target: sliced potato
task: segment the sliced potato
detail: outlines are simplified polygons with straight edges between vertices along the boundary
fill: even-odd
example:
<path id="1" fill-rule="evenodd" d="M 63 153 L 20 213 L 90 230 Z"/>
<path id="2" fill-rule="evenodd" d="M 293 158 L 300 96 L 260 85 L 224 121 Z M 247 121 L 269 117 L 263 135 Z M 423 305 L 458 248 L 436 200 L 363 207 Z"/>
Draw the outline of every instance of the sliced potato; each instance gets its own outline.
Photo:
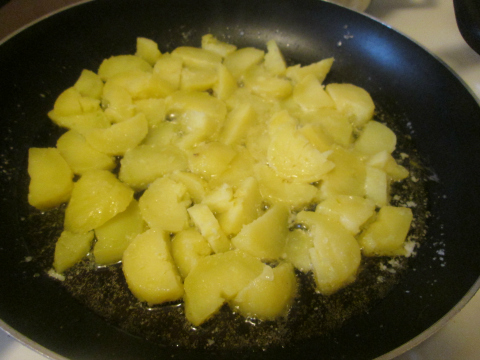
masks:
<path id="1" fill-rule="evenodd" d="M 118 214 L 108 221 L 95 229 L 96 242 L 93 249 L 93 253 L 96 263 L 100 265 L 105 265 L 117 263 L 122 259 L 123 253 L 134 238 L 145 230 L 145 222 L 141 214 L 138 203 L 134 198 L 126 210 Z"/>
<path id="2" fill-rule="evenodd" d="M 129 289 L 140 301 L 144 301 L 151 305 L 178 300 L 182 298 L 184 292 L 182 280 L 174 263 L 170 253 L 169 238 L 166 232 L 151 229 L 137 236 L 125 251 L 123 256 L 122 267 Z"/>
<path id="3" fill-rule="evenodd" d="M 94 237 L 94 232 L 90 231 L 86 233 L 75 233 L 68 231 L 63 231 L 56 243 L 54 257 L 53 267 L 57 273 L 62 273 L 79 262 L 89 253 Z"/>
<path id="4" fill-rule="evenodd" d="M 111 172 L 104 170 L 93 170 L 84 174 L 74 185 L 71 197 L 65 212 L 64 228 L 69 231 L 79 233 L 85 233 L 102 225 L 119 213 L 124 211 L 133 199 L 133 190 L 118 180 Z"/>
<path id="5" fill-rule="evenodd" d="M 188 219 L 187 208 L 190 204 L 190 199 L 188 195 L 186 186 L 167 177 L 161 177 L 154 181 L 143 194 L 139 200 L 139 204 L 142 215 L 145 220 L 152 229 L 161 230 L 171 232 L 178 232 L 188 227 Z"/>
<path id="6" fill-rule="evenodd" d="M 381 208 L 375 221 L 368 226 L 358 239 L 363 252 L 367 256 L 385 256 L 406 255 L 406 251 L 404 247 L 405 241 L 407 237 L 413 217 L 412 212 L 410 208 L 390 206 L 386 206 Z"/>
<path id="7" fill-rule="evenodd" d="M 67 163 L 56 148 L 29 148 L 28 171 L 30 178 L 28 199 L 29 204 L 41 210 L 49 209 L 59 205 L 69 200 L 73 189 L 73 172 Z"/>
<path id="8" fill-rule="evenodd" d="M 252 317 L 264 320 L 273 320 L 282 316 L 286 316 L 296 294 L 297 286 L 296 276 L 292 264 L 288 263 L 283 263 L 271 269 L 269 265 L 265 265 L 263 273 L 241 290 L 231 303 L 231 306 L 246 317 Z"/>
<path id="9" fill-rule="evenodd" d="M 80 175 L 91 170 L 111 170 L 115 168 L 116 164 L 114 157 L 110 156 L 98 151 L 90 146 L 87 142 L 84 136 L 74 130 L 70 130 L 63 134 L 57 141 L 57 149 L 69 165 L 73 172 Z"/>
<path id="10" fill-rule="evenodd" d="M 237 250 L 207 256 L 199 260 L 197 264 L 190 272 L 186 278 L 184 284 L 185 293 L 184 300 L 186 318 L 195 326 L 199 326 L 217 312 L 224 303 L 226 301 L 233 299 L 241 290 L 262 273 L 264 265 L 260 260 L 252 256 Z"/>

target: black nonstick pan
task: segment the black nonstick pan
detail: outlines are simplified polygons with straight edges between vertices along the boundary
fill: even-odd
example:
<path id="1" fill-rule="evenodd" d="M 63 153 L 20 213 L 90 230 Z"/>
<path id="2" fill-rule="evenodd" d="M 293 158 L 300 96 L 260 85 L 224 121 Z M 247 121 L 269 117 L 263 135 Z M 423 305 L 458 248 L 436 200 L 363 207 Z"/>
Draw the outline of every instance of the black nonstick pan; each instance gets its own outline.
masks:
<path id="1" fill-rule="evenodd" d="M 474 294 L 480 285 L 480 205 L 480 106 L 470 91 L 443 63 L 404 36 L 366 16 L 332 4 L 314 0 L 291 1 L 283 0 L 246 1 L 216 0 L 175 1 L 99 0 L 75 6 L 43 20 L 15 35 L 0 45 L 0 215 L 0 326 L 53 357 L 75 359 L 176 359 L 225 358 L 266 359 L 273 358 L 332 359 L 390 359 L 429 336 L 455 314 Z M 136 37 L 143 36 L 156 41 L 163 53 L 182 45 L 199 45 L 201 36 L 208 33 L 241 47 L 252 46 L 263 48 L 268 40 L 275 39 L 289 63 L 307 64 L 332 56 L 336 59 L 326 82 L 352 82 L 370 92 L 377 106 L 376 117 L 392 126 L 399 139 L 399 151 L 413 176 L 395 189 L 414 211 L 416 222 L 412 234 L 418 242 L 415 256 L 409 258 L 365 260 L 359 281 L 331 297 L 307 299 L 307 306 L 294 308 L 288 320 L 275 323 L 249 323 L 224 310 L 217 319 L 193 330 L 181 319 L 182 305 L 149 309 L 138 303 L 126 292 L 117 268 L 91 270 L 87 261 L 74 270 L 79 273 L 62 282 L 49 276 L 55 239 L 61 230 L 62 209 L 41 213 L 28 206 L 27 150 L 33 146 L 53 146 L 63 130 L 53 125 L 46 115 L 61 92 L 73 84 L 83 68 L 96 71 L 102 60 L 112 55 L 134 53 Z M 309 288 L 308 280 L 302 286 Z"/>

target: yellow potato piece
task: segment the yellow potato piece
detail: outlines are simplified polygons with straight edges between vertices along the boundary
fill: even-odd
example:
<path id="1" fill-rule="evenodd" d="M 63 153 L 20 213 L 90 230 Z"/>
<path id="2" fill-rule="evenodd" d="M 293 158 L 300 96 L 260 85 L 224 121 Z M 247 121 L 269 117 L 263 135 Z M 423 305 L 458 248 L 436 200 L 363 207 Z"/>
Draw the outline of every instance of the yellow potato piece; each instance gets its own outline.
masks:
<path id="1" fill-rule="evenodd" d="M 187 156 L 183 151 L 171 145 L 161 146 L 141 145 L 126 151 L 124 156 L 120 162 L 121 164 L 119 175 L 119 179 L 133 188 L 137 190 L 146 189 L 150 183 L 165 175 L 175 171 L 182 171 L 188 168 Z"/>
<path id="2" fill-rule="evenodd" d="M 143 232 L 145 227 L 145 223 L 141 214 L 138 203 L 134 198 L 126 210 L 120 213 L 99 227 L 95 228 L 96 241 L 93 249 L 93 253 L 96 264 L 103 265 L 113 264 L 121 261 L 124 251 L 137 235 Z"/>
<path id="3" fill-rule="evenodd" d="M 226 145 L 230 145 L 239 143 L 243 140 L 247 133 L 249 128 L 256 120 L 256 114 L 251 104 L 246 103 L 240 105 L 232 110 L 227 116 L 220 134 L 220 141 Z"/>
<path id="4" fill-rule="evenodd" d="M 208 142 L 200 145 L 194 148 L 191 155 L 189 157 L 189 165 L 192 172 L 207 177 L 215 176 L 219 175 L 225 171 L 230 163 L 236 155 L 236 151 L 230 146 L 217 142 Z"/>
<path id="5" fill-rule="evenodd" d="M 99 110 L 91 112 L 69 115 L 59 115 L 53 110 L 48 113 L 48 117 L 56 124 L 61 127 L 69 129 L 75 130 L 84 135 L 84 134 L 92 129 L 96 129 L 99 128 L 104 129 L 110 127 L 110 122 L 105 113 L 105 112 L 99 109 Z"/>
<path id="6" fill-rule="evenodd" d="M 365 165 L 361 160 L 360 156 L 341 147 L 335 146 L 328 158 L 334 164 L 334 168 L 324 176 L 321 186 L 321 195 L 323 199 L 333 195 L 340 195 L 365 196 L 365 186 L 366 172 Z"/>
<path id="7" fill-rule="evenodd" d="M 171 54 L 163 54 L 157 61 L 154 66 L 153 71 L 155 78 L 158 78 L 164 80 L 172 86 L 172 89 L 179 90 L 181 76 L 183 65 L 183 60 L 178 57 L 171 56 Z"/>
<path id="8" fill-rule="evenodd" d="M 104 84 L 99 76 L 95 73 L 89 70 L 83 69 L 80 76 L 74 85 L 74 88 L 83 96 L 99 99 L 101 96 Z"/>
<path id="9" fill-rule="evenodd" d="M 144 114 L 140 113 L 132 118 L 116 124 L 114 124 L 110 127 L 105 129 L 95 129 L 86 133 L 85 137 L 90 146 L 91 146 L 98 151 L 108 155 L 123 155 L 126 151 L 135 147 L 144 139 L 148 131 L 148 123 Z"/>
<path id="10" fill-rule="evenodd" d="M 140 57 L 146 61 L 153 66 L 156 62 L 162 55 L 158 48 L 158 44 L 154 41 L 150 39 L 142 37 L 138 37 L 136 43 L 136 51 L 135 55 Z"/>
<path id="11" fill-rule="evenodd" d="M 297 290 L 297 283 L 293 265 L 289 263 L 283 263 L 272 269 L 266 264 L 262 274 L 241 290 L 231 303 L 232 307 L 237 310 L 245 317 L 252 317 L 264 320 L 273 320 L 279 317 L 287 315 L 288 311 L 292 304 Z"/>
<path id="12" fill-rule="evenodd" d="M 254 257 L 237 250 L 207 256 L 199 260 L 197 264 L 189 273 L 184 282 L 185 295 L 184 296 L 185 314 L 188 320 L 195 326 L 199 326 L 217 312 L 224 303 L 226 301 L 233 299 L 241 290 L 262 273 L 264 265 L 261 261 Z"/>
<path id="13" fill-rule="evenodd" d="M 295 86 L 293 90 L 293 98 L 297 103 L 301 107 L 306 110 L 315 110 L 321 108 L 331 108 L 335 106 L 335 103 L 327 93 L 315 75 L 311 74 L 305 77 L 297 84 Z"/>
<path id="14" fill-rule="evenodd" d="M 237 50 L 229 54 L 225 57 L 224 64 L 230 72 L 235 78 L 241 77 L 248 69 L 255 65 L 260 63 L 264 58 L 265 52 L 259 49 L 254 48 L 250 47 L 246 47 Z"/>
<path id="15" fill-rule="evenodd" d="M 277 204 L 270 208 L 267 212 L 257 219 L 243 227 L 239 233 L 232 239 L 232 243 L 235 247 L 244 251 L 252 255 L 265 260 L 275 260 L 280 258 L 283 253 L 286 241 L 286 237 L 288 232 L 287 222 L 289 214 L 288 210 L 284 205 Z"/>
<path id="16" fill-rule="evenodd" d="M 63 231 L 56 243 L 54 257 L 53 267 L 57 273 L 62 273 L 73 266 L 84 258 L 89 253 L 94 237 L 94 232 L 90 231 L 86 233 L 80 233 L 80 234 L 67 231 Z"/>
<path id="17" fill-rule="evenodd" d="M 412 212 L 410 208 L 390 206 L 386 206 L 381 208 L 375 221 L 369 225 L 365 231 L 359 236 L 359 243 L 362 248 L 363 253 L 367 256 L 385 256 L 406 255 L 406 251 L 404 247 L 405 241 L 408 234 L 413 217 Z"/>
<path id="18" fill-rule="evenodd" d="M 221 56 L 224 57 L 233 52 L 238 48 L 234 45 L 230 44 L 220 41 L 211 34 L 207 34 L 202 36 L 201 43 L 201 47 L 206 50 L 216 53 Z"/>
<path id="19" fill-rule="evenodd" d="M 396 144 L 396 136 L 393 131 L 383 124 L 376 121 L 369 121 L 364 127 L 364 128 L 354 145 L 356 151 L 369 155 L 373 155 L 383 151 L 391 153 L 395 150 Z"/>
<path id="20" fill-rule="evenodd" d="M 144 219 L 152 229 L 162 230 L 170 232 L 178 232 L 188 227 L 188 219 L 187 208 L 190 204 L 190 199 L 188 196 L 186 186 L 180 183 L 166 177 L 162 177 L 154 181 L 143 194 L 139 201 L 140 209 Z"/>
<path id="21" fill-rule="evenodd" d="M 181 278 L 173 261 L 170 250 L 168 234 L 162 231 L 157 231 L 150 229 L 136 237 L 128 247 L 123 254 L 122 267 L 129 289 L 140 301 L 144 301 L 151 305 L 178 300 L 182 298 L 184 292 Z"/>
<path id="22" fill-rule="evenodd" d="M 306 138 L 296 131 L 294 120 L 285 110 L 276 114 L 270 121 L 269 128 L 269 132 L 271 139 L 267 154 L 267 160 L 270 166 L 275 170 L 276 174 L 285 180 L 308 183 L 317 181 L 334 168 L 334 163 L 328 160 L 328 153 L 321 153 L 310 144 Z"/>
<path id="23" fill-rule="evenodd" d="M 329 220 L 318 213 L 308 212 L 303 211 L 297 215 L 297 221 L 306 224 L 313 238 L 314 246 L 310 251 L 310 256 L 317 288 L 319 292 L 326 295 L 331 294 L 342 288 L 355 280 L 361 261 L 361 251 L 357 241 L 351 233 L 343 227 L 341 223 L 335 221 Z"/>
<path id="24" fill-rule="evenodd" d="M 274 170 L 266 165 L 255 167 L 256 175 L 258 179 L 260 192 L 265 199 L 274 204 L 280 203 L 296 209 L 307 205 L 313 200 L 317 193 L 317 188 L 313 185 L 305 183 L 288 182 L 276 175 Z"/>
<path id="25" fill-rule="evenodd" d="M 320 126 L 324 133 L 337 144 L 342 146 L 347 147 L 353 142 L 353 127 L 346 115 L 333 108 L 323 107 L 325 108 L 320 108 L 299 114 L 299 119 L 302 123 Z"/>
<path id="26" fill-rule="evenodd" d="M 312 269 L 312 265 L 310 257 L 310 249 L 313 248 L 313 238 L 308 232 L 303 229 L 294 229 L 288 232 L 285 247 L 282 256 L 285 260 L 291 263 L 299 270 L 306 273 Z"/>
<path id="27" fill-rule="evenodd" d="M 275 40 L 271 40 L 266 43 L 267 47 L 267 52 L 264 57 L 265 61 L 265 67 L 270 74 L 274 75 L 284 75 L 286 71 L 286 63 L 282 54 Z"/>
<path id="28" fill-rule="evenodd" d="M 231 242 L 220 227 L 218 221 L 208 206 L 204 204 L 197 204 L 187 209 L 191 219 L 204 238 L 206 239 L 215 253 L 221 253 L 230 250 L 231 246 Z"/>
<path id="29" fill-rule="evenodd" d="M 312 74 L 315 75 L 319 82 L 322 83 L 330 70 L 332 66 L 334 59 L 332 58 L 327 58 L 315 63 L 309 64 L 311 65 L 302 66 L 298 64 L 293 66 L 288 67 L 286 70 L 286 76 L 291 79 L 295 84 L 301 81 L 307 76 Z"/>
<path id="30" fill-rule="evenodd" d="M 373 118 L 375 107 L 374 103 L 369 93 L 364 89 L 352 84 L 343 84 L 333 83 L 326 86 L 326 90 L 336 104 L 337 109 L 341 111 L 347 115 L 352 123 L 356 126 L 361 126 Z"/>
<path id="31" fill-rule="evenodd" d="M 113 56 L 109 58 L 104 60 L 101 64 L 98 71 L 98 75 L 105 81 L 114 76 L 121 73 L 136 70 L 148 72 L 152 72 L 152 66 L 146 61 L 139 56 L 131 55 L 119 55 L 117 56 Z"/>
<path id="32" fill-rule="evenodd" d="M 79 233 L 85 233 L 102 225 L 119 213 L 125 210 L 132 200 L 133 196 L 133 191 L 126 185 L 122 183 L 111 173 L 105 170 L 93 170 L 84 174 L 74 185 L 71 197 L 65 212 L 64 228 L 69 231 Z"/>
<path id="33" fill-rule="evenodd" d="M 261 211 L 262 199 L 257 180 L 253 177 L 249 177 L 240 184 L 231 200 L 231 205 L 223 212 L 218 215 L 218 219 L 221 226 L 225 233 L 231 235 L 236 234 L 242 230 L 242 227 L 252 222 L 260 215 Z"/>
<path id="34" fill-rule="evenodd" d="M 358 196 L 338 195 L 334 195 L 321 202 L 316 208 L 316 212 L 323 215 L 329 219 L 340 223 L 350 232 L 354 235 L 358 234 L 362 225 L 375 214 L 375 203 L 371 200 Z"/>
<path id="35" fill-rule="evenodd" d="M 30 178 L 28 199 L 29 204 L 41 210 L 49 209 L 57 206 L 69 200 L 73 189 L 73 173 L 69 166 L 56 148 L 29 148 L 28 171 Z"/>
<path id="36" fill-rule="evenodd" d="M 172 248 L 172 255 L 182 277 L 185 278 L 196 265 L 200 259 L 211 254 L 212 250 L 208 242 L 196 229 L 191 228 L 179 232 L 174 237 L 171 244 Z"/>
<path id="37" fill-rule="evenodd" d="M 57 148 L 62 156 L 67 162 L 74 173 L 80 175 L 91 170 L 111 170 L 115 168 L 116 164 L 115 159 L 111 156 L 107 155 L 92 148 L 87 142 L 84 136 L 74 130 L 70 130 L 63 134 L 57 141 Z"/>
<path id="38" fill-rule="evenodd" d="M 220 64 L 222 60 L 222 56 L 214 52 L 205 49 L 186 46 L 180 46 L 175 49 L 171 52 L 172 56 L 181 58 L 186 66 L 201 67 L 205 68 L 216 69 Z"/>
<path id="39" fill-rule="evenodd" d="M 131 94 L 123 87 L 111 81 L 107 81 L 103 88 L 102 99 L 102 103 L 105 108 L 104 115 L 113 123 L 121 122 L 131 118 L 135 115 L 135 108 Z"/>

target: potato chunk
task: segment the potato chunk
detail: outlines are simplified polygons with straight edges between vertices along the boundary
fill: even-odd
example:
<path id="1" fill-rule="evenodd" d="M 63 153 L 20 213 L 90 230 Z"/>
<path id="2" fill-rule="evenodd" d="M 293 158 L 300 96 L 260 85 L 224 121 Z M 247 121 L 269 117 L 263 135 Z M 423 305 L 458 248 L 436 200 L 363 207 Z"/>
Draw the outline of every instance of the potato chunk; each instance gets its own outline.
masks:
<path id="1" fill-rule="evenodd" d="M 194 228 L 190 228 L 177 233 L 172 240 L 172 255 L 182 277 L 185 278 L 196 265 L 200 259 L 211 254 L 212 250 L 207 240 Z"/>
<path id="2" fill-rule="evenodd" d="M 236 152 L 233 148 L 219 142 L 211 142 L 202 144 L 194 148 L 189 160 L 189 165 L 192 172 L 207 177 L 219 175 L 226 170 L 228 166 L 235 156 Z"/>
<path id="3" fill-rule="evenodd" d="M 53 266 L 56 272 L 62 273 L 83 259 L 87 254 L 90 251 L 94 236 L 94 232 L 92 231 L 85 233 L 78 234 L 67 231 L 63 231 L 56 243 L 55 249 Z"/>
<path id="4" fill-rule="evenodd" d="M 263 215 L 249 224 L 244 226 L 240 232 L 232 239 L 232 243 L 235 247 L 261 259 L 270 260 L 278 259 L 282 255 L 286 241 L 287 231 L 288 233 L 287 220 L 289 215 L 289 211 L 285 206 L 278 204 L 271 208 Z"/>
<path id="5" fill-rule="evenodd" d="M 150 228 L 172 232 L 177 232 L 185 229 L 188 225 L 188 220 L 187 207 L 190 203 L 190 199 L 187 194 L 187 189 L 184 185 L 166 177 L 156 179 L 143 194 L 138 202 L 143 216 Z"/>
<path id="6" fill-rule="evenodd" d="M 341 111 L 347 115 L 352 123 L 356 126 L 361 126 L 371 119 L 374 113 L 375 107 L 374 103 L 369 93 L 364 89 L 352 84 L 343 84 L 334 83 L 326 85 L 326 90 L 327 92 L 335 102 L 337 109 Z"/>
<path id="7" fill-rule="evenodd" d="M 85 113 L 93 112 L 100 109 L 99 105 L 100 101 L 97 99 L 85 96 L 83 96 L 75 87 L 71 87 L 61 93 L 55 101 L 53 110 L 56 115 L 61 116 L 66 116 L 77 115 Z"/>
<path id="8" fill-rule="evenodd" d="M 67 162 L 74 173 L 80 175 L 91 170 L 110 170 L 114 169 L 116 165 L 115 160 L 112 156 L 107 155 L 92 148 L 86 141 L 84 136 L 74 130 L 70 130 L 63 134 L 57 141 L 57 148 L 62 156 Z"/>
<path id="9" fill-rule="evenodd" d="M 100 77 L 95 73 L 89 70 L 83 69 L 80 76 L 74 85 L 74 88 L 83 96 L 99 99 L 101 97 L 102 91 L 104 85 Z"/>
<path id="10" fill-rule="evenodd" d="M 296 208 L 300 208 L 310 203 L 317 193 L 317 188 L 311 184 L 305 183 L 288 182 L 277 176 L 273 170 L 268 165 L 264 165 L 256 167 L 256 173 L 259 183 L 259 188 L 263 197 L 273 204 L 279 203 Z"/>
<path id="11" fill-rule="evenodd" d="M 271 141 L 268 149 L 267 158 L 268 162 L 278 175 L 286 180 L 309 183 L 314 182 L 319 180 L 334 167 L 333 163 L 327 159 L 328 154 L 320 152 L 311 145 L 306 138 L 296 131 L 294 121 L 285 110 L 273 116 L 269 125 L 269 130 Z"/>
<path id="12" fill-rule="evenodd" d="M 30 178 L 28 200 L 31 205 L 41 210 L 45 210 L 59 205 L 69 200 L 73 187 L 73 173 L 69 166 L 56 148 L 29 148 L 28 171 Z"/>
<path id="13" fill-rule="evenodd" d="M 365 166 L 360 157 L 355 153 L 349 151 L 339 146 L 335 146 L 332 153 L 329 157 L 329 160 L 335 164 L 333 170 L 326 174 L 321 185 L 321 194 L 323 198 L 333 195 L 342 195 L 365 196 L 365 187 L 366 171 Z"/>
<path id="14" fill-rule="evenodd" d="M 202 235 L 208 242 L 215 253 L 221 253 L 230 250 L 231 246 L 230 240 L 227 237 L 223 231 L 214 215 L 207 205 L 203 204 L 196 204 L 187 210 L 193 222 Z"/>
<path id="15" fill-rule="evenodd" d="M 231 201 L 231 206 L 224 212 L 218 215 L 219 222 L 222 228 L 228 234 L 236 234 L 241 230 L 243 226 L 249 224 L 259 216 L 262 199 L 259 189 L 257 180 L 253 177 L 249 177 L 243 181 L 236 191 L 232 200 Z"/>
<path id="16" fill-rule="evenodd" d="M 256 118 L 256 114 L 251 104 L 240 104 L 229 113 L 224 123 L 220 136 L 220 141 L 225 144 L 228 145 L 236 144 L 241 142 L 247 133 L 249 127 L 255 122 Z"/>
<path id="17" fill-rule="evenodd" d="M 150 305 L 179 300 L 183 296 L 184 292 L 181 278 L 172 259 L 170 250 L 168 234 L 162 231 L 156 231 L 151 229 L 137 236 L 124 252 L 122 266 L 126 281 L 130 290 L 140 301 L 145 301 Z"/>
<path id="18" fill-rule="evenodd" d="M 286 63 L 282 54 L 275 40 L 271 40 L 266 43 L 267 47 L 267 52 L 265 55 L 265 67 L 270 74 L 274 75 L 284 75 L 286 71 Z"/>
<path id="19" fill-rule="evenodd" d="M 285 247 L 282 256 L 285 260 L 291 263 L 299 270 L 305 273 L 312 270 L 312 266 L 310 256 L 310 249 L 313 248 L 313 240 L 310 234 L 306 231 L 302 229 L 294 229 L 288 232 Z"/>
<path id="20" fill-rule="evenodd" d="M 64 226 L 66 230 L 78 233 L 85 233 L 102 225 L 113 217 L 127 208 L 133 197 L 133 190 L 121 182 L 111 173 L 105 170 L 93 170 L 86 173 L 75 183 L 70 200 L 65 212 L 65 219 Z"/>
<path id="21" fill-rule="evenodd" d="M 205 49 L 192 47 L 188 46 L 180 46 L 175 49 L 171 52 L 172 56 L 179 57 L 182 59 L 184 64 L 188 66 L 208 68 L 217 68 L 222 60 L 222 56 L 214 52 Z"/>
<path id="22" fill-rule="evenodd" d="M 314 248 L 310 249 L 310 253 L 317 289 L 321 293 L 326 295 L 331 294 L 355 280 L 361 259 L 361 252 L 357 241 L 350 232 L 345 229 L 340 223 L 326 219 L 321 214 L 309 212 L 302 212 L 298 214 L 297 219 L 307 225 L 313 237 Z"/>
<path id="23" fill-rule="evenodd" d="M 147 186 L 158 178 L 177 170 L 182 171 L 188 168 L 187 156 L 183 151 L 171 145 L 161 146 L 141 145 L 126 151 L 125 155 L 122 159 L 119 175 L 119 179 L 129 185 L 133 188 L 139 190 L 147 188 Z"/>
<path id="24" fill-rule="evenodd" d="M 231 306 L 238 310 L 243 315 L 247 317 L 253 317 L 264 320 L 273 320 L 278 317 L 287 315 L 288 311 L 292 304 L 296 293 L 297 285 L 294 267 L 289 263 L 283 263 L 272 269 L 269 265 L 265 265 L 263 273 L 241 290 L 231 303 Z"/>
<path id="25" fill-rule="evenodd" d="M 393 131 L 383 124 L 375 121 L 369 121 L 365 126 L 355 143 L 355 150 L 368 155 L 373 155 L 383 151 L 391 153 L 395 150 L 396 144 L 396 136 Z"/>
<path id="26" fill-rule="evenodd" d="M 335 106 L 335 104 L 331 98 L 327 93 L 315 75 L 311 74 L 302 79 L 293 89 L 293 98 L 303 109 L 307 110 L 315 110 L 320 108 L 329 107 L 331 108 Z"/>
<path id="27" fill-rule="evenodd" d="M 381 208 L 375 221 L 367 227 L 367 229 L 360 235 L 359 242 L 363 252 L 367 256 L 385 256 L 406 255 L 406 251 L 404 245 L 413 217 L 412 212 L 410 208 L 400 207 L 386 206 Z"/>
<path id="28" fill-rule="evenodd" d="M 105 112 L 99 109 L 95 111 L 84 113 L 69 115 L 59 115 L 53 110 L 48 113 L 48 116 L 54 123 L 63 128 L 71 129 L 75 130 L 84 135 L 84 134 L 92 129 L 99 129 L 97 128 L 105 129 L 110 126 L 110 122 L 105 113 Z"/>
<path id="29" fill-rule="evenodd" d="M 288 67 L 286 70 L 286 76 L 291 79 L 294 83 L 298 83 L 306 77 L 312 74 L 315 75 L 319 82 L 322 83 L 330 70 L 334 61 L 334 58 L 327 58 L 315 63 L 310 64 L 305 66 L 301 66 L 300 64 Z"/>
<path id="30" fill-rule="evenodd" d="M 153 66 L 156 62 L 161 56 L 161 53 L 158 48 L 158 44 L 154 41 L 150 39 L 142 37 L 138 37 L 136 43 L 136 53 L 135 55 L 140 57 L 146 61 Z"/>
<path id="31" fill-rule="evenodd" d="M 113 56 L 109 58 L 104 60 L 101 64 L 98 71 L 98 75 L 105 81 L 114 76 L 121 73 L 136 70 L 151 72 L 153 67 L 146 61 L 139 56 L 131 55 L 119 55 L 117 56 Z"/>
<path id="32" fill-rule="evenodd" d="M 255 65 L 259 63 L 263 60 L 265 52 L 261 50 L 254 48 L 248 47 L 239 49 L 229 54 L 225 57 L 224 64 L 233 76 L 237 78 L 241 76 L 250 68 Z"/>
<path id="33" fill-rule="evenodd" d="M 202 36 L 201 43 L 201 47 L 206 50 L 216 53 L 224 57 L 229 54 L 235 51 L 237 47 L 235 45 L 226 43 L 221 41 L 216 38 L 211 34 L 207 34 Z"/>
<path id="34" fill-rule="evenodd" d="M 141 214 L 138 203 L 134 198 L 126 210 L 120 213 L 99 227 L 95 228 L 95 235 L 97 240 L 94 246 L 93 253 L 96 263 L 102 265 L 112 264 L 121 261 L 124 251 L 137 235 L 143 232 L 145 227 L 145 223 Z"/>
<path id="35" fill-rule="evenodd" d="M 126 151 L 135 147 L 144 139 L 148 131 L 148 123 L 144 114 L 140 112 L 139 114 L 129 119 L 113 125 L 111 127 L 104 129 L 94 129 L 86 133 L 85 137 L 88 143 L 95 149 L 100 152 L 110 155 L 124 155 Z"/>
<path id="36" fill-rule="evenodd" d="M 201 259 L 185 279 L 184 286 L 185 291 L 184 300 L 186 317 L 194 326 L 198 326 L 207 320 L 218 311 L 225 301 L 231 300 L 247 285 L 261 274 L 265 266 L 261 261 L 254 257 L 237 250 L 216 254 L 208 256 Z"/>
<path id="37" fill-rule="evenodd" d="M 372 217 L 375 211 L 375 204 L 372 200 L 357 196 L 337 195 L 328 198 L 317 206 L 316 212 L 322 214 L 332 220 L 340 223 L 350 232 L 354 235 L 358 234 L 360 231 L 360 227 L 371 217 Z"/>

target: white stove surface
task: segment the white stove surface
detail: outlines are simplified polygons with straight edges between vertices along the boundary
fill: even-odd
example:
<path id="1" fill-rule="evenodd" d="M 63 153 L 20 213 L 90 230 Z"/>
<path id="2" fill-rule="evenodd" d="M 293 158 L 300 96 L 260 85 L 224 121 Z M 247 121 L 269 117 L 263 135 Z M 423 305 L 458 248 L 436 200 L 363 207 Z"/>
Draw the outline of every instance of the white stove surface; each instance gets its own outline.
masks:
<path id="1" fill-rule="evenodd" d="M 461 36 L 456 25 L 452 1 L 440 0 L 373 0 L 366 12 L 384 23 L 401 32 L 423 46 L 447 64 L 471 89 L 478 99 L 480 99 L 480 56 L 470 49 Z M 480 291 L 472 299 L 466 306 L 441 329 L 425 341 L 394 360 L 436 360 L 440 359 L 457 360 L 480 360 Z M 7 34 L 4 24 L 8 23 L 12 27 L 12 18 L 18 17 L 17 26 L 7 30 L 11 32 L 32 20 L 47 13 L 52 10 L 78 1 L 72 0 L 42 0 L 45 6 L 50 6 L 49 10 L 42 9 L 37 0 L 12 0 L 0 10 L 0 39 Z M 45 356 L 38 353 L 17 341 L 4 332 L 0 330 L 0 360 L 46 360 Z M 18 12 L 27 9 L 27 14 L 22 18 Z M 2 22 L 5 18 L 9 20 Z"/>

